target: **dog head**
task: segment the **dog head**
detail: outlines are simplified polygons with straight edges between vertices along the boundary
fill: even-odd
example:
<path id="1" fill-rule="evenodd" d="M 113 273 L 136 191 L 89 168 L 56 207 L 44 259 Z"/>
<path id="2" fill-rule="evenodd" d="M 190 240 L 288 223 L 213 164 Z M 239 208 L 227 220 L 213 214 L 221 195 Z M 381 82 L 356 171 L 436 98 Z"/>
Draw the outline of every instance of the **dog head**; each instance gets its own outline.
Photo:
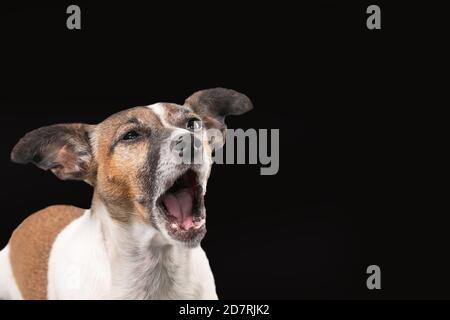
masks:
<path id="1" fill-rule="evenodd" d="M 106 206 L 111 217 L 119 223 L 139 222 L 148 224 L 161 232 L 163 236 L 173 243 L 181 243 L 189 247 L 198 245 L 206 232 L 205 223 L 206 214 L 203 200 L 212 163 L 212 151 L 223 144 L 226 126 L 224 120 L 227 115 L 239 115 L 252 109 L 252 103 L 245 95 L 229 89 L 216 88 L 197 92 L 188 98 L 183 105 L 167 103 L 159 103 L 144 107 L 136 107 L 116 113 L 97 125 L 79 124 L 58 124 L 40 128 L 26 134 L 15 146 L 11 155 L 12 161 L 19 163 L 32 163 L 45 170 L 51 170 L 58 178 L 83 180 L 95 187 L 95 196 Z"/>

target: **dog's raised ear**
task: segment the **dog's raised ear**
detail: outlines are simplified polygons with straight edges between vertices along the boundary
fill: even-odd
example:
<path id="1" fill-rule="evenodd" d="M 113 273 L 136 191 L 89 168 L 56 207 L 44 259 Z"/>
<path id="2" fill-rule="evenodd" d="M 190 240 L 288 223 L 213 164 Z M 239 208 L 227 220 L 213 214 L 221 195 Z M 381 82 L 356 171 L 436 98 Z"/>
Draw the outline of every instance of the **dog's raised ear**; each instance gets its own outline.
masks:
<path id="1" fill-rule="evenodd" d="M 208 131 L 208 136 L 210 143 L 214 148 L 221 147 L 225 140 L 225 129 L 226 131 L 225 117 L 229 115 L 239 115 L 247 112 L 253 109 L 253 105 L 250 99 L 245 95 L 234 90 L 222 88 L 215 88 L 198 91 L 185 100 L 185 106 L 189 107 L 202 118 L 203 123 Z M 218 134 L 214 133 L 218 130 Z"/>
<path id="2" fill-rule="evenodd" d="M 11 161 L 22 164 L 32 163 L 44 170 L 51 170 L 58 177 L 64 180 L 68 179 L 83 180 L 92 184 L 91 178 L 93 166 L 93 157 L 89 138 L 94 126 L 85 124 L 58 124 L 39 128 L 28 133 L 15 145 L 11 154 Z"/>
<path id="3" fill-rule="evenodd" d="M 185 100 L 185 105 L 190 107 L 196 113 L 201 116 L 207 128 L 213 128 L 221 130 L 226 130 L 225 117 L 229 115 L 239 115 L 250 111 L 253 107 L 251 100 L 245 95 L 234 90 L 222 88 L 215 88 L 213 89 L 209 89 L 198 91 Z"/>

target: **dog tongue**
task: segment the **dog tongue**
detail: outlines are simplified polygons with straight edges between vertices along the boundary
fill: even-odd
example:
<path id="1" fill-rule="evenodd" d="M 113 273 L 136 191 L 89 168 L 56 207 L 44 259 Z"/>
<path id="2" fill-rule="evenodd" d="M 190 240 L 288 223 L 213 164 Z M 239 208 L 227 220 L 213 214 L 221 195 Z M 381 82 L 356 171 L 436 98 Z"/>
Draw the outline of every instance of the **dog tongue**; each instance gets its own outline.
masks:
<path id="1" fill-rule="evenodd" d="M 192 213 L 193 200 L 193 196 L 189 189 L 182 189 L 174 193 L 169 193 L 162 198 L 164 204 L 170 215 L 176 217 L 178 222 L 183 229 L 187 230 L 193 226 Z"/>

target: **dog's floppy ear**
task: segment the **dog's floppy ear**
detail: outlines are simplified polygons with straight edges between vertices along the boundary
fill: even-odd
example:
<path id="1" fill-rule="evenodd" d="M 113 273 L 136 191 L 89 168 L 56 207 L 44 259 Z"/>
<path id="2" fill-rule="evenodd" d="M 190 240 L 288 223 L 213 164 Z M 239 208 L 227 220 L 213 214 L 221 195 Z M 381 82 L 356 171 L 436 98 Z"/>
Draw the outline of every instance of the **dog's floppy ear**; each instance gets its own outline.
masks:
<path id="1" fill-rule="evenodd" d="M 44 170 L 51 170 L 58 177 L 63 180 L 67 179 L 84 180 L 90 183 L 89 179 L 92 172 L 92 164 L 93 158 L 89 136 L 93 129 L 94 125 L 80 124 L 58 124 L 39 128 L 28 133 L 16 144 L 11 154 L 11 161 L 22 164 L 32 163 Z"/>
<path id="2" fill-rule="evenodd" d="M 226 128 L 225 117 L 229 115 L 240 115 L 254 109 L 251 100 L 245 95 L 234 90 L 222 88 L 214 88 L 198 91 L 196 92 L 186 99 L 185 104 L 201 117 L 206 129 L 214 129 L 219 130 L 224 135 Z M 216 145 L 216 147 L 223 143 L 223 142 Z"/>

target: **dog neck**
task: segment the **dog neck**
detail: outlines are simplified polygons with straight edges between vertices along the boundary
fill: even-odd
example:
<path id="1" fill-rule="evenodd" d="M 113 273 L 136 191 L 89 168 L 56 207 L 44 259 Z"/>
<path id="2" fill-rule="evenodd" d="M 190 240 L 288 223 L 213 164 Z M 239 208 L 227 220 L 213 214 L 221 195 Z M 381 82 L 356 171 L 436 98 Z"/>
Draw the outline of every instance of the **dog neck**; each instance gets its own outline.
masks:
<path id="1" fill-rule="evenodd" d="M 149 224 L 140 222 L 132 223 L 122 223 L 114 220 L 105 205 L 98 197 L 94 196 L 91 210 L 93 219 L 98 220 L 99 230 L 102 234 L 110 264 L 112 287 L 111 291 L 118 295 L 111 298 L 118 299 L 169 299 L 196 298 L 195 285 L 189 285 L 192 257 L 196 248 L 192 249 L 169 243 L 158 230 Z M 186 292 L 189 287 L 191 292 Z"/>

